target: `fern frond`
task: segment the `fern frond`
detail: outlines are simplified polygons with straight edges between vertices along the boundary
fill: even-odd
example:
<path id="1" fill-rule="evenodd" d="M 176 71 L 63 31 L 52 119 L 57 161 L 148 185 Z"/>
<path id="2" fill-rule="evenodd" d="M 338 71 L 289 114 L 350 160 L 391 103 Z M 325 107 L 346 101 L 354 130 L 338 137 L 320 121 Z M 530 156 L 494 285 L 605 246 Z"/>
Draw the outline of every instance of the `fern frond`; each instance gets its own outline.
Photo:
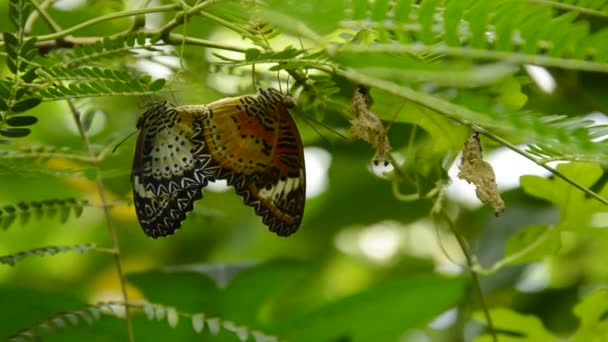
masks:
<path id="1" fill-rule="evenodd" d="M 81 46 L 77 46 L 72 50 L 62 56 L 64 60 L 59 66 L 66 67 L 73 67 L 106 59 L 120 57 L 133 54 L 135 49 L 147 49 L 157 51 L 155 47 L 158 37 L 148 39 L 143 31 L 136 33 L 132 33 L 126 36 L 118 36 L 114 38 L 104 37 L 103 41 L 98 41 L 93 44 L 89 44 Z"/>
<path id="2" fill-rule="evenodd" d="M 202 13 L 206 18 L 215 22 L 233 31 L 238 33 L 255 45 L 265 50 L 271 49 L 270 40 L 281 33 L 280 29 L 261 19 L 255 6 L 255 2 L 242 2 L 240 3 L 226 3 L 216 9 L 211 8 L 209 13 Z"/>
<path id="3" fill-rule="evenodd" d="M 105 303 L 99 303 L 95 305 L 89 305 L 80 309 L 59 313 L 48 318 L 32 326 L 24 328 L 8 338 L 8 341 L 12 342 L 23 341 L 38 341 L 41 337 L 41 331 L 49 335 L 54 333 L 57 330 L 62 330 L 70 325 L 76 327 L 83 321 L 90 325 L 99 320 L 103 311 L 112 311 L 111 304 Z"/>
<path id="4" fill-rule="evenodd" d="M 240 326 L 233 322 L 228 320 L 223 320 L 217 317 L 207 318 L 204 313 L 197 313 L 193 314 L 179 311 L 176 308 L 155 303 L 141 302 L 129 305 L 132 307 L 137 307 L 141 309 L 149 320 L 166 320 L 169 326 L 173 328 L 177 326 L 179 317 L 188 318 L 191 322 L 193 329 L 196 333 L 201 333 L 206 326 L 210 333 L 215 336 L 219 334 L 220 330 L 224 329 L 235 335 L 240 341 L 244 341 L 248 340 L 250 336 L 254 336 L 255 341 L 278 341 L 278 338 L 270 336 L 258 331 L 253 331 L 249 328 L 245 326 Z"/>
<path id="5" fill-rule="evenodd" d="M 49 246 L 38 248 L 33 249 L 26 251 L 16 253 L 3 256 L 0 256 L 0 264 L 4 264 L 8 265 L 13 266 L 19 261 L 27 257 L 34 256 L 39 256 L 43 257 L 47 255 L 55 255 L 58 253 L 63 253 L 73 251 L 82 254 L 91 250 L 97 249 L 96 244 L 92 243 L 87 244 L 83 244 L 60 246 Z"/>
<path id="6" fill-rule="evenodd" d="M 8 229 L 19 217 L 21 225 L 27 224 L 33 216 L 37 220 L 44 218 L 55 218 L 59 213 L 59 222 L 66 223 L 72 212 L 75 218 L 79 218 L 82 214 L 84 206 L 89 205 L 87 200 L 71 198 L 65 199 L 54 199 L 41 201 L 21 202 L 14 205 L 6 205 L 0 208 L 0 227 L 4 230 Z"/>
<path id="7" fill-rule="evenodd" d="M 38 89 L 37 94 L 45 101 L 50 101 L 79 98 L 101 96 L 135 96 L 154 95 L 163 88 L 166 82 L 163 78 L 150 82 L 149 76 L 136 79 L 129 76 L 127 79 L 91 79 L 63 84 L 56 84 L 55 86 Z"/>
<path id="8" fill-rule="evenodd" d="M 87 155 L 83 153 L 73 153 L 70 147 L 59 147 L 48 145 L 36 145 L 32 146 L 21 147 L 17 150 L 12 150 L 0 149 L 0 160 L 5 160 L 5 162 L 16 159 L 32 159 L 41 161 L 45 161 L 49 159 L 66 159 L 86 162 L 90 162 L 91 158 Z"/>
<path id="9" fill-rule="evenodd" d="M 351 39 L 340 44 L 324 45 L 329 51 L 358 53 L 365 52 L 388 53 L 405 55 L 431 53 L 465 59 L 475 58 L 521 64 L 532 64 L 581 70 L 608 72 L 608 29 L 592 31 L 587 21 L 578 20 L 576 12 L 554 12 L 551 7 L 522 0 L 498 0 L 494 1 L 478 0 L 427 0 L 419 2 L 409 0 L 368 2 L 356 0 L 351 2 L 341 15 L 351 19 L 338 22 L 336 30 L 348 29 L 365 33 L 366 39 Z M 315 14 L 314 10 L 303 6 L 296 8 L 294 2 L 273 0 L 269 3 L 272 13 L 278 11 L 282 14 L 275 24 L 287 29 L 295 22 L 302 22 L 311 30 L 327 26 L 326 18 Z M 316 43 L 323 43 L 322 39 L 317 39 Z M 296 17 L 296 9 L 300 14 Z"/>
<path id="10" fill-rule="evenodd" d="M 15 27 L 20 31 L 22 30 L 29 15 L 29 12 L 31 12 L 32 8 L 30 1 L 26 0 L 9 0 L 9 16 L 10 20 Z"/>
<path id="11" fill-rule="evenodd" d="M 41 100 L 35 96 L 28 90 L 17 85 L 22 82 L 31 82 L 37 77 L 36 72 L 37 67 L 32 62 L 38 53 L 35 47 L 36 37 L 25 39 L 23 27 L 32 8 L 31 3 L 26 0 L 10 0 L 9 5 L 9 15 L 11 22 L 17 27 L 17 33 L 4 32 L 2 33 L 5 50 L 7 55 L 6 64 L 12 75 L 12 82 L 4 79 L 0 84 L 0 135 L 9 138 L 25 137 L 31 133 L 30 129 L 25 127 L 33 124 L 38 120 L 32 120 L 32 116 L 24 119 L 14 115 L 28 110 L 40 104 Z"/>
<path id="12" fill-rule="evenodd" d="M 191 320 L 193 330 L 199 335 L 207 327 L 210 333 L 215 336 L 223 329 L 233 334 L 241 341 L 246 341 L 252 336 L 256 342 L 273 342 L 278 341 L 277 337 L 271 336 L 255 330 L 251 330 L 244 326 L 239 326 L 231 321 L 214 318 L 208 318 L 202 313 L 193 314 L 179 311 L 174 307 L 142 301 L 127 303 L 130 308 L 140 309 L 148 320 L 165 321 L 169 327 L 174 328 L 178 325 L 180 317 Z M 7 339 L 11 342 L 22 341 L 35 341 L 40 339 L 40 333 L 52 334 L 58 330 L 63 330 L 70 326 L 76 327 L 83 320 L 89 325 L 99 320 L 102 314 L 108 315 L 115 318 L 125 318 L 115 309 L 124 307 L 124 302 L 102 302 L 87 306 L 76 310 L 58 313 L 34 325 L 22 329 Z"/>

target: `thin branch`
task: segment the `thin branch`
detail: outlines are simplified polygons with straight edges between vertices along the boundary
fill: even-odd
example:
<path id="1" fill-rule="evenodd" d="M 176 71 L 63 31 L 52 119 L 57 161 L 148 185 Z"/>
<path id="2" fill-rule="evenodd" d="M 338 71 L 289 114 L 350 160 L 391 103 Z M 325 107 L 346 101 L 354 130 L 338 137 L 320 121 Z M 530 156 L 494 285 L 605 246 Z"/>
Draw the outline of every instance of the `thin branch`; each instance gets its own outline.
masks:
<path id="1" fill-rule="evenodd" d="M 143 14 L 169 11 L 181 9 L 181 5 L 176 3 L 171 5 L 166 5 L 154 7 L 130 10 L 112 13 L 93 18 L 61 31 L 51 34 L 37 36 L 39 42 L 53 40 L 65 37 L 75 32 L 90 26 L 106 21 Z"/>
<path id="2" fill-rule="evenodd" d="M 482 289 L 478 272 L 476 270 L 476 262 L 474 257 L 470 251 L 467 243 L 465 239 L 456 228 L 451 220 L 443 210 L 439 212 L 434 212 L 433 216 L 436 221 L 441 220 L 445 222 L 450 230 L 454 235 L 465 257 L 472 279 L 475 290 L 478 293 L 481 307 L 487 322 L 488 329 L 492 338 L 492 341 L 497 342 L 498 338 L 493 323 Z"/>
<path id="3" fill-rule="evenodd" d="M 120 256 L 120 250 L 117 236 L 109 209 L 104 186 L 101 174 L 101 170 L 97 162 L 95 161 L 96 157 L 85 128 L 81 120 L 81 113 L 76 107 L 72 99 L 66 99 L 72 113 L 87 152 L 92 161 L 91 162 L 92 166 L 96 169 L 96 184 L 100 200 L 103 206 L 104 215 L 106 220 L 108 231 L 111 238 L 114 258 L 120 283 L 123 300 L 126 304 L 128 301 L 128 297 L 124 275 L 122 268 Z M 132 322 L 128 306 L 124 305 L 125 310 L 128 336 L 130 342 L 134 341 Z"/>
<path id="4" fill-rule="evenodd" d="M 183 43 L 190 45 L 195 45 L 232 51 L 237 52 L 245 53 L 247 50 L 247 48 L 236 47 L 236 46 L 225 44 L 220 42 L 216 42 L 198 38 L 190 37 L 175 33 L 171 33 L 168 37 L 168 41 L 166 43 L 171 45 L 175 45 Z"/>
<path id="5" fill-rule="evenodd" d="M 603 204 L 608 205 L 608 200 L 569 177 L 565 175 L 556 169 L 549 166 L 541 160 L 537 160 L 533 155 L 497 135 L 475 125 L 474 129 L 482 134 L 521 155 L 547 170 L 557 177 L 558 177 L 580 190 L 590 197 L 595 199 Z"/>
<path id="6" fill-rule="evenodd" d="M 218 3 L 225 0 L 208 0 L 191 8 L 190 8 L 184 12 L 177 15 L 171 20 L 159 29 L 159 33 L 163 36 L 168 35 L 172 30 L 181 25 L 185 22 L 187 18 L 202 11 L 206 7 L 213 4 Z"/>
<path id="7" fill-rule="evenodd" d="M 477 125 L 476 121 L 483 122 L 484 115 L 464 107 L 435 97 L 431 95 L 419 92 L 407 87 L 401 86 L 391 82 L 371 77 L 353 70 L 338 70 L 337 73 L 355 82 L 378 88 L 416 103 L 433 110 L 446 117 L 483 134 L 495 141 L 530 160 L 549 171 L 557 177 L 562 179 L 596 200 L 608 206 L 608 200 L 555 169 L 547 165 L 536 159 L 533 155 L 486 129 Z M 468 121 L 461 118 L 466 117 L 470 118 Z"/>
<path id="8" fill-rule="evenodd" d="M 543 243 L 553 234 L 558 232 L 554 229 L 549 227 L 542 235 L 538 237 L 531 243 L 524 248 L 513 254 L 506 256 L 500 260 L 494 263 L 491 267 L 487 268 L 482 267 L 478 264 L 473 267 L 474 270 L 481 274 L 485 275 L 489 275 L 495 273 L 502 268 L 509 265 L 515 261 L 519 258 L 526 255 L 532 251 L 537 248 Z"/>
<path id="9" fill-rule="evenodd" d="M 40 17 L 42 17 L 52 31 L 55 32 L 61 31 L 61 27 L 50 17 L 46 11 L 46 7 L 47 8 L 57 0 L 45 0 L 42 4 L 38 5 L 35 0 L 30 0 L 31 3 L 36 10 L 29 15 L 24 26 L 24 33 L 28 36 L 31 32 L 34 24 L 36 20 Z"/>
<path id="10" fill-rule="evenodd" d="M 387 44 L 359 45 L 351 44 L 340 49 L 340 52 L 350 52 L 354 53 L 363 52 L 369 52 L 403 54 L 434 54 L 454 57 L 475 59 L 492 60 L 512 63 L 515 64 L 531 64 L 543 66 L 584 71 L 599 72 L 608 73 L 608 63 L 604 63 L 585 60 L 553 57 L 538 55 L 534 55 L 511 51 L 496 51 L 466 47 L 456 47 L 441 45 L 434 45 L 430 46 L 417 43 L 409 44 L 400 43 L 402 44 Z"/>
<path id="11" fill-rule="evenodd" d="M 548 6 L 558 9 L 563 10 L 577 12 L 582 14 L 604 18 L 608 18 L 608 12 L 600 11 L 592 9 L 556 1 L 544 0 L 528 0 L 529 3 L 531 3 Z"/>

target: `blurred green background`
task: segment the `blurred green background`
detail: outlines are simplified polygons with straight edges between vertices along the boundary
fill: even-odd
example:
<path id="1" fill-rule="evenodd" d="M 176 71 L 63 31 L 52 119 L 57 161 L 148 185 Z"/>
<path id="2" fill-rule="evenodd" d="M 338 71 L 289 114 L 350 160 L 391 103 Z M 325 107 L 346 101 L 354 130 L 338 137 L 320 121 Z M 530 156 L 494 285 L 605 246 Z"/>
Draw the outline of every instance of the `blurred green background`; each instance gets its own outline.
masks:
<path id="1" fill-rule="evenodd" d="M 305 145 L 309 190 L 303 223 L 298 232 L 286 239 L 273 235 L 231 189 L 211 185 L 176 235 L 155 240 L 147 237 L 139 227 L 131 201 L 130 173 L 136 136 L 129 138 L 99 164 L 118 237 L 130 300 L 143 299 L 175 308 L 182 313 L 199 313 L 292 341 L 449 341 L 470 340 L 484 331 L 483 320 L 471 320 L 471 315 L 479 316 L 480 304 L 458 245 L 451 231 L 435 227 L 429 216 L 433 203 L 428 199 L 404 203 L 395 199 L 389 182 L 370 170 L 373 148 L 362 142 L 340 137 L 349 133 L 348 108 L 354 86 L 344 79 L 335 78 L 340 91 L 333 96 L 336 106 L 328 106 L 321 114 L 300 109 L 295 118 Z M 58 217 L 31 218 L 24 225 L 19 218 L 1 233 L 0 256 L 40 247 L 91 243 L 111 249 L 111 242 L 95 183 L 96 170 L 87 162 L 60 156 L 42 157 L 30 149 L 62 149 L 68 154 L 87 155 L 66 102 L 44 103 L 28 113 L 40 119 L 30 136 L 0 146 L 0 204 L 72 198 L 87 201 L 79 218 L 72 212 L 64 224 Z M 578 231 L 574 228 L 559 234 L 556 256 L 531 258 L 480 279 L 485 299 L 490 308 L 505 307 L 525 315 L 535 315 L 555 336 L 569 336 L 582 322 L 572 309 L 592 290 L 603 287 L 608 279 L 608 234 L 599 228 Z M 26 258 L 13 267 L 0 264 L 0 338 L 10 336 L 53 315 L 82 308 L 85 304 L 122 299 L 114 260 L 110 254 L 91 251 L 84 254 L 69 252 L 51 256 Z M 503 193 L 508 211 L 496 218 L 490 208 L 480 206 L 472 195 L 448 197 L 447 208 L 481 264 L 487 267 L 503 257 L 508 240 L 527 226 L 559 223 L 564 208 L 574 211 L 590 208 L 585 218 L 605 211 L 573 190 L 578 202 L 558 206 L 530 194 L 541 185 L 533 184 L 525 191 L 518 186 Z M 227 74 L 213 64 L 212 48 L 178 46 L 165 52 L 127 55 L 122 58 L 103 61 L 103 65 L 168 78 L 171 91 L 162 96 L 179 104 L 202 104 L 227 96 L 254 92 L 249 67 Z M 400 185 L 405 194 L 432 187 L 454 160 L 469 131 L 449 121 L 438 123 L 434 131 L 415 129 L 402 106 L 373 91 L 374 108 L 386 117 L 405 115 L 390 127 L 388 135 L 396 155 L 408 156 L 404 170 L 416 182 Z M 596 74 L 550 70 L 557 84 L 556 92 L 545 94 L 531 81 L 525 81 L 521 91 L 528 99 L 525 109 L 578 117 L 593 111 L 608 112 L 605 96 L 607 77 Z M 107 97 L 78 100 L 77 105 L 92 119 L 88 133 L 96 151 L 108 151 L 132 132 L 146 98 Z M 105 314 L 90 326 L 83 322 L 43 337 L 52 341 L 126 341 L 125 321 Z M 134 329 L 137 340 L 198 340 L 186 314 L 174 329 L 164 320 L 147 319 L 138 309 L 134 312 Z M 49 13 L 64 27 L 122 9 L 122 1 L 90 2 L 72 9 L 49 8 Z M 241 46 L 248 43 L 210 20 L 195 18 L 187 24 L 187 34 Z M 78 32 L 82 35 L 103 36 L 129 26 L 127 18 L 102 23 Z M 581 168 L 572 176 L 589 186 L 599 175 L 598 167 Z M 204 340 L 239 340 L 227 324 L 213 339 L 206 325 Z M 258 67 L 257 82 L 276 87 L 276 73 Z M 528 326 L 514 317 L 497 313 L 498 325 Z M 298 40 L 280 36 L 271 42 L 277 50 Z M 149 17 L 149 22 L 170 20 L 172 12 Z M 8 2 L 0 2 L 0 18 L 7 18 Z M 45 33 L 49 30 L 39 21 L 33 33 Z M 9 22 L 0 20 L 0 31 L 12 31 Z M 499 147 L 484 141 L 486 154 Z M 605 226 L 605 217 L 597 216 L 596 228 Z M 528 74 L 523 69 L 516 76 L 527 80 Z M 443 144 L 433 139 L 444 134 Z M 465 183 L 452 175 L 453 183 Z M 321 120 L 330 130 L 313 121 Z M 228 57 L 229 52 L 213 50 Z"/>

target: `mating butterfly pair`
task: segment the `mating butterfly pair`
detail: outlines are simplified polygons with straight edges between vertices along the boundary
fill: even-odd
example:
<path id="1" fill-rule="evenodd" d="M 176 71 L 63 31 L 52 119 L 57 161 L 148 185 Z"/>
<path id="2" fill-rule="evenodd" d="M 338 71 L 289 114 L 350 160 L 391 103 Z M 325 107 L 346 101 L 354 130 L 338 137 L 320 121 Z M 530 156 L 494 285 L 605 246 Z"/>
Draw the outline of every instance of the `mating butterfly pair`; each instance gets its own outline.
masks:
<path id="1" fill-rule="evenodd" d="M 305 201 L 305 172 L 302 142 L 296 126 L 288 111 L 295 106 L 295 100 L 275 89 L 258 89 L 257 94 L 222 99 L 203 106 L 197 105 L 175 107 L 164 102 L 154 102 L 139 120 L 137 126 L 140 130 L 135 151 L 132 175 L 134 202 L 139 221 L 145 233 L 154 238 L 169 235 L 179 228 L 187 213 L 192 210 L 195 201 L 202 198 L 202 189 L 211 181 L 223 179 L 243 197 L 244 203 L 254 208 L 255 212 L 272 231 L 281 236 L 292 235 L 298 228 L 302 219 Z"/>

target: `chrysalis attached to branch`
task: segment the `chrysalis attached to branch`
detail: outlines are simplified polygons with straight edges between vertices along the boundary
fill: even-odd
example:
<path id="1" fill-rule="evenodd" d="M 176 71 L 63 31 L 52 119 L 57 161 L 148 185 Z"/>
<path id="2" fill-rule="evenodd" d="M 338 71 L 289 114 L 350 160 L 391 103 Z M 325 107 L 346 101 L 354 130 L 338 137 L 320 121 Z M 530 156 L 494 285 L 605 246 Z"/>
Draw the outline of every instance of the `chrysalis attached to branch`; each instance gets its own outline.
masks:
<path id="1" fill-rule="evenodd" d="M 385 129 L 381 121 L 376 114 L 369 109 L 369 105 L 368 90 L 361 86 L 358 86 L 353 96 L 351 112 L 352 112 L 350 134 L 370 144 L 376 151 L 373 160 L 373 164 L 386 166 L 389 164 L 387 156 L 391 149 Z"/>
<path id="2" fill-rule="evenodd" d="M 497 216 L 505 210 L 505 204 L 498 191 L 494 172 L 490 164 L 483 160 L 482 151 L 478 132 L 474 132 L 466 141 L 463 150 L 461 163 L 459 170 L 458 177 L 476 186 L 476 194 L 479 200 L 485 203 L 490 203 L 494 210 Z"/>

